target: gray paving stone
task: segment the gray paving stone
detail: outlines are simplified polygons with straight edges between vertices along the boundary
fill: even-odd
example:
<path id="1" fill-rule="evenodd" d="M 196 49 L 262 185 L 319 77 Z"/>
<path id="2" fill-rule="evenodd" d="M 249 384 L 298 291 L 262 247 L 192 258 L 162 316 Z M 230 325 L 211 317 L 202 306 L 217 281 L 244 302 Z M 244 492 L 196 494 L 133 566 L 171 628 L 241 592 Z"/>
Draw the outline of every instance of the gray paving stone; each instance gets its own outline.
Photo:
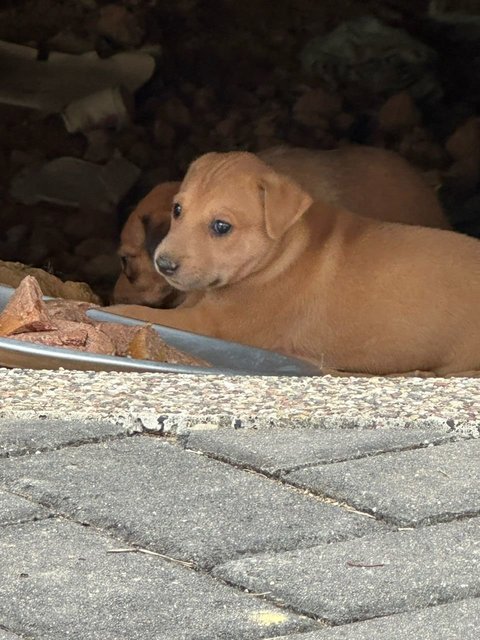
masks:
<path id="1" fill-rule="evenodd" d="M 105 536 L 76 524 L 53 520 L 9 527 L 0 536 L 0 618 L 5 627 L 39 640 L 100 640 L 197 640 L 228 639 L 255 640 L 313 628 L 312 621 L 294 615 L 235 590 L 207 576 L 154 556 L 137 553 L 107 553 L 112 549 L 122 546 Z"/>
<path id="2" fill-rule="evenodd" d="M 296 611 L 315 616 L 335 624 L 343 624 L 480 596 L 480 519 L 473 519 L 468 521 L 437 525 L 412 531 L 402 531 L 279 554 L 265 554 L 230 562 L 213 570 L 215 575 L 229 582 L 257 592 L 266 592 L 293 607 Z"/>
<path id="3" fill-rule="evenodd" d="M 285 475 L 287 481 L 348 502 L 360 510 L 372 511 L 398 525 L 407 526 L 444 521 L 459 515 L 471 515 L 480 513 L 480 440 L 470 440 L 422 449 L 386 454 L 372 458 L 345 462 L 332 465 L 298 470 Z"/>
<path id="4" fill-rule="evenodd" d="M 399 640 L 477 640 L 479 636 L 480 606 L 480 599 L 475 599 L 427 608 L 416 612 L 394 615 L 384 618 L 351 624 L 322 631 L 278 637 L 271 640 Z"/>
<path id="5" fill-rule="evenodd" d="M 118 436 L 127 435 L 135 430 L 140 430 L 139 426 L 134 428 L 104 421 L 94 421 L 38 419 L 24 419 L 10 420 L 0 419 L 0 457 L 16 455 L 44 450 L 52 450 L 70 444 L 76 445 L 88 442 L 99 441 Z"/>
<path id="6" fill-rule="evenodd" d="M 0 629 L 0 640 L 21 640 L 21 637 L 19 636 L 4 630 Z"/>
<path id="7" fill-rule="evenodd" d="M 256 430 L 251 429 L 221 430 L 215 431 L 200 431 L 191 433 L 184 438 L 185 447 L 218 456 L 230 462 L 255 468 L 273 474 L 293 468 L 315 464 L 322 464 L 362 457 L 387 451 L 391 451 L 440 442 L 448 441 L 452 436 L 441 431 L 418 429 L 380 429 L 376 430 L 356 429 L 349 430 L 345 429 L 328 430 L 314 429 L 289 430 L 281 429 Z"/>
<path id="8" fill-rule="evenodd" d="M 81 521 L 110 529 L 123 538 L 178 558 L 188 559 L 207 566 L 244 554 L 311 546 L 318 543 L 355 537 L 385 529 L 371 518 L 355 514 L 284 486 L 279 483 L 184 450 L 161 439 L 145 436 L 139 436 L 113 442 L 87 445 L 29 456 L 0 460 L 0 479 L 8 486 Z"/>
<path id="9" fill-rule="evenodd" d="M 0 490 L 0 525 L 3 525 L 31 520 L 48 517 L 49 513 L 47 509 L 37 505 L 24 498 L 13 495 L 4 491 Z"/>

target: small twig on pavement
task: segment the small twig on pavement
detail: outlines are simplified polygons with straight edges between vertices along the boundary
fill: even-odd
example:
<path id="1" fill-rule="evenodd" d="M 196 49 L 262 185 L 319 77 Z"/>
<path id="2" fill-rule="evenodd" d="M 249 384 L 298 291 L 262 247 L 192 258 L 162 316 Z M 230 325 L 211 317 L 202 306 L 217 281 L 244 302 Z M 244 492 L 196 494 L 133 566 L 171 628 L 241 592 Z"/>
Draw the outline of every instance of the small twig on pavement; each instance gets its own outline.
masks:
<path id="1" fill-rule="evenodd" d="M 119 549 L 115 549 L 107 550 L 107 553 L 144 553 L 142 554 L 157 556 L 172 562 L 180 564 L 184 566 L 190 567 L 194 566 L 192 562 L 180 560 L 169 556 L 146 549 L 140 548 L 121 548 Z"/>
<path id="2" fill-rule="evenodd" d="M 351 567 L 368 568 L 383 567 L 386 565 L 383 563 L 373 564 L 369 564 L 358 562 L 348 560 L 346 563 L 347 566 Z"/>
<path id="3" fill-rule="evenodd" d="M 363 511 L 360 511 L 354 508 L 347 505 L 346 504 L 345 508 L 347 511 L 358 514 L 359 515 L 365 516 L 369 518 L 375 519 L 375 516 L 371 514 L 367 513 Z"/>

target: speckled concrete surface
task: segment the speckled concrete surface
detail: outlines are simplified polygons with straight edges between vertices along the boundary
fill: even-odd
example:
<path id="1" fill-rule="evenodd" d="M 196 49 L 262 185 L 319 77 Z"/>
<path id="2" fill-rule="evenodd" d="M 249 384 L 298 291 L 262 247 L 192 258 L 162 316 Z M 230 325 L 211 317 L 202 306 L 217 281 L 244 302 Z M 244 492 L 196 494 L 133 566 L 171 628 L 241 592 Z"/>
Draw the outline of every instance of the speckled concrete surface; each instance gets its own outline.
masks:
<path id="1" fill-rule="evenodd" d="M 478 437 L 480 430 L 480 378 L 359 378 L 339 377 L 295 378 L 198 376 L 168 374 L 14 370 L 0 369 L 0 419 L 41 417 L 115 421 L 159 431 L 183 432 L 187 430 L 226 427 L 293 427 L 338 428 L 367 427 L 376 428 L 409 427 L 438 428 Z"/>

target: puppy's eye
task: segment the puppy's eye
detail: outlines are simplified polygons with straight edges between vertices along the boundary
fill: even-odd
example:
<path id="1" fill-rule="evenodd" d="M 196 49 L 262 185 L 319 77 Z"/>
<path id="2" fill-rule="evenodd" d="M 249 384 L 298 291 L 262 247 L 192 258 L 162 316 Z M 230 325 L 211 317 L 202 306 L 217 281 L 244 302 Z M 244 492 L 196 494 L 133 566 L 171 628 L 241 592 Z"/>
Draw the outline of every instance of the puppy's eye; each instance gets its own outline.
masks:
<path id="1" fill-rule="evenodd" d="M 126 272 L 128 265 L 128 261 L 126 256 L 120 256 L 121 265 L 123 273 L 124 272 Z"/>
<path id="2" fill-rule="evenodd" d="M 232 227 L 233 226 L 229 223 L 221 220 L 214 220 L 211 224 L 211 228 L 214 234 L 217 235 L 222 236 L 220 235 L 225 235 L 231 231 Z"/>
<path id="3" fill-rule="evenodd" d="M 182 212 L 182 206 L 178 203 L 174 203 L 173 206 L 172 213 L 172 217 L 175 219 L 179 218 Z"/>

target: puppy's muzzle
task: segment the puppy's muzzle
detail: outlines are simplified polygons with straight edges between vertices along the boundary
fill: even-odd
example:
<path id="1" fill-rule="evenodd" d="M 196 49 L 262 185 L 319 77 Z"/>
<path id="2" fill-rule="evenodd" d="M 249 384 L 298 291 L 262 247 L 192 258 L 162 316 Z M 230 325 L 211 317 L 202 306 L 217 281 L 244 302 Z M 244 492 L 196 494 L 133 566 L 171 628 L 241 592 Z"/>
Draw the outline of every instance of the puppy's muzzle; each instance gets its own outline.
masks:
<path id="1" fill-rule="evenodd" d="M 169 276 L 173 275 L 179 267 L 179 263 L 172 260 L 169 256 L 163 255 L 158 255 L 155 260 L 156 267 L 159 272 L 164 275 Z"/>

